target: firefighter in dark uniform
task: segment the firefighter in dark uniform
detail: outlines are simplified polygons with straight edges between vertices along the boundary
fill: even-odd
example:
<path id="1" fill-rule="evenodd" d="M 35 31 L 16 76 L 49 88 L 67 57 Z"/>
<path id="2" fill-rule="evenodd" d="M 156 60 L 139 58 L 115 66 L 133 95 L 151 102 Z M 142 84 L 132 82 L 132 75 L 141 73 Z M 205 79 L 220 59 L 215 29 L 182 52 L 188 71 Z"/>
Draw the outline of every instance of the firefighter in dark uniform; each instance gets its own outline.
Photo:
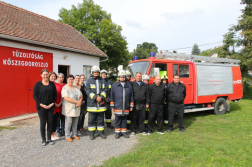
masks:
<path id="1" fill-rule="evenodd" d="M 94 138 L 96 128 L 97 126 L 97 129 L 98 135 L 104 139 L 106 139 L 106 137 L 104 133 L 104 113 L 106 110 L 106 100 L 105 102 L 107 95 L 107 84 L 104 89 L 103 87 L 102 89 L 102 85 L 106 83 L 104 81 L 100 76 L 100 71 L 99 67 L 95 66 L 94 65 L 91 69 L 92 78 L 89 79 L 86 84 L 86 92 L 88 97 L 87 100 L 87 112 L 89 112 L 88 121 L 88 130 L 90 135 L 90 139 L 93 140 Z"/>
<path id="2" fill-rule="evenodd" d="M 132 113 L 130 112 L 127 118 L 127 129 L 130 130 L 131 126 L 131 117 Z M 131 84 L 132 84 L 131 79 L 131 73 L 129 71 L 125 71 L 126 75 L 126 82 L 130 83 Z"/>
<path id="3" fill-rule="evenodd" d="M 145 131 L 145 124 L 144 126 L 145 118 L 146 108 L 150 108 L 149 107 L 148 86 L 143 82 L 142 81 L 142 74 L 139 72 L 137 72 L 135 76 L 135 80 L 132 84 L 134 100 L 134 107 L 133 111 L 131 115 L 131 136 L 134 136 L 136 133 L 137 123 L 139 126 L 139 130 L 140 134 L 144 135 L 148 135 L 147 134 Z"/>
<path id="4" fill-rule="evenodd" d="M 164 116 L 163 114 L 164 124 L 167 125 L 168 125 L 168 100 L 167 96 L 168 98 L 167 94 L 166 89 L 167 91 L 168 83 L 168 77 L 164 75 L 163 75 L 161 79 L 162 84 L 165 86 L 165 93 L 164 108 Z"/>
<path id="5" fill-rule="evenodd" d="M 131 85 L 127 82 L 125 82 L 126 76 L 126 74 L 124 70 L 120 70 L 118 74 L 119 80 L 120 81 L 118 81 L 112 85 L 111 94 L 111 99 L 110 106 L 113 111 L 114 111 L 115 117 L 115 134 L 116 132 L 115 138 L 118 139 L 122 134 L 125 138 L 129 138 L 129 136 L 127 133 L 127 117 L 130 112 L 132 112 L 134 106 L 133 91 Z"/>
<path id="6" fill-rule="evenodd" d="M 161 84 L 161 78 L 160 76 L 156 76 L 155 78 L 155 82 L 151 85 L 149 87 L 150 108 L 149 114 L 148 125 L 148 135 L 151 135 L 152 133 L 153 128 L 154 124 L 155 116 L 157 116 L 157 133 L 160 134 L 164 134 L 162 130 L 163 116 L 163 106 L 165 95 L 165 89 L 163 84 Z"/>
<path id="7" fill-rule="evenodd" d="M 102 85 L 102 89 L 103 87 L 104 89 L 106 84 L 108 88 L 108 93 L 106 99 L 107 108 L 105 112 L 105 121 L 107 125 L 108 128 L 112 129 L 115 128 L 111 125 L 111 121 L 112 113 L 110 107 L 110 99 L 111 91 L 112 81 L 107 78 L 107 72 L 104 68 L 102 71 L 101 69 L 101 77 L 105 80 L 105 84 Z"/>
<path id="8" fill-rule="evenodd" d="M 146 107 L 145 118 L 145 122 L 144 120 L 145 127 L 145 131 L 148 131 L 148 120 L 149 110 L 151 109 L 147 108 Z M 147 75 L 143 75 L 142 80 L 143 78 L 143 82 L 147 85 L 147 89 L 149 89 L 149 76 Z"/>
<path id="9" fill-rule="evenodd" d="M 173 129 L 173 122 L 175 115 L 176 114 L 177 114 L 179 126 L 179 129 L 180 131 L 185 133 L 186 132 L 183 124 L 184 106 L 184 104 L 183 102 L 186 96 L 186 86 L 182 83 L 180 81 L 180 76 L 178 75 L 174 75 L 174 77 L 173 82 L 169 84 L 167 88 L 169 105 L 169 119 L 168 128 L 167 132 L 170 133 Z"/>

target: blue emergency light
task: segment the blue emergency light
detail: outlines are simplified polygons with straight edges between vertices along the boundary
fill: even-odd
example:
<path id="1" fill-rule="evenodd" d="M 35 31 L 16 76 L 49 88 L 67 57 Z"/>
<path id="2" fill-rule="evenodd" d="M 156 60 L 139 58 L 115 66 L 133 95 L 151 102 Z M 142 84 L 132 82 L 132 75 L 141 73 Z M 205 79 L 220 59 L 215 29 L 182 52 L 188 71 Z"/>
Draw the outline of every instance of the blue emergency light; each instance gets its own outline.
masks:
<path id="1" fill-rule="evenodd" d="M 150 55 L 150 57 L 155 57 L 155 52 L 151 52 Z"/>
<path id="2" fill-rule="evenodd" d="M 134 60 L 138 60 L 138 56 L 136 54 L 134 57 Z"/>

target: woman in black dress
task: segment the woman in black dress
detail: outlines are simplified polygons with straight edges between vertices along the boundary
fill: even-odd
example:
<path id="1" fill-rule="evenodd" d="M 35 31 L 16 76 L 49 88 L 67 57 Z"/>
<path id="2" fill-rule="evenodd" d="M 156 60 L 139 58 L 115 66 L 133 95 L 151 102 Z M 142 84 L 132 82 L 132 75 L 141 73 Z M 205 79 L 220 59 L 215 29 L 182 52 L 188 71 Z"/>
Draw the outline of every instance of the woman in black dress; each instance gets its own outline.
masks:
<path id="1" fill-rule="evenodd" d="M 45 128 L 46 122 L 47 124 L 47 142 L 52 145 L 55 143 L 51 140 L 51 135 L 53 127 L 53 116 L 55 103 L 57 96 L 56 88 L 54 83 L 50 81 L 49 80 L 49 75 L 47 70 L 43 69 L 41 72 L 42 81 L 39 81 L 35 84 L 33 93 L 33 97 L 36 102 L 36 106 L 40 121 L 40 131 L 42 139 L 42 144 L 40 145 L 44 146 L 46 145 Z"/>

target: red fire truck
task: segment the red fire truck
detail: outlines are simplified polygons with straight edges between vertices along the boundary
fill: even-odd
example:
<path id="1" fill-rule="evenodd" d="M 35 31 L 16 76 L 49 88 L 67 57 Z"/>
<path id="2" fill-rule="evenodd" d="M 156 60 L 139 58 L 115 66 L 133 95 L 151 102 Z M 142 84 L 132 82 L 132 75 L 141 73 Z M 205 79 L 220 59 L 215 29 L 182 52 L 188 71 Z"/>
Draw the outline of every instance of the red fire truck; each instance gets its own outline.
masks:
<path id="1" fill-rule="evenodd" d="M 155 52 L 151 52 L 151 55 L 149 59 L 144 59 L 138 60 L 137 56 L 135 56 L 135 60 L 130 62 L 127 68 L 131 73 L 133 79 L 136 72 L 140 72 L 144 75 L 149 75 L 150 79 L 150 84 L 152 84 L 156 75 L 161 75 L 159 76 L 167 75 L 170 84 L 173 80 L 173 75 L 179 74 L 180 80 L 186 87 L 186 97 L 184 101 L 185 107 L 185 113 L 209 110 L 214 110 L 214 114 L 224 114 L 228 111 L 230 111 L 230 101 L 237 101 L 243 97 L 243 91 L 241 74 L 239 65 L 237 64 L 241 61 L 233 59 L 219 58 L 200 56 L 181 54 L 166 52 L 157 53 L 155 57 Z"/>

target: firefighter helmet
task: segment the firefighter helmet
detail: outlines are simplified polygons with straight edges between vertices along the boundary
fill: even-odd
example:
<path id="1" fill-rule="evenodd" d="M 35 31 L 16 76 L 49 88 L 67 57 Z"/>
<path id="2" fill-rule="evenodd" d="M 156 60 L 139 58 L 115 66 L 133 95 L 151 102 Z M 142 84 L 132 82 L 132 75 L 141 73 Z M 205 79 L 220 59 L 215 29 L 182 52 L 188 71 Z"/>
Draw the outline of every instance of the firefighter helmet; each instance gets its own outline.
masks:
<path id="1" fill-rule="evenodd" d="M 108 74 L 106 73 L 108 72 L 104 69 L 100 71 L 101 74 L 104 73 Z"/>
<path id="2" fill-rule="evenodd" d="M 130 76 L 131 78 L 131 73 L 127 70 L 128 71 L 124 71 L 126 72 L 126 76 Z"/>
<path id="3" fill-rule="evenodd" d="M 149 80 L 149 76 L 147 75 L 143 75 L 142 80 Z"/>
<path id="4" fill-rule="evenodd" d="M 92 66 L 91 70 L 91 74 L 93 74 L 93 72 L 100 72 L 100 68 L 97 66 Z"/>
<path id="5" fill-rule="evenodd" d="M 118 72 L 118 77 L 126 77 L 126 71 L 124 70 L 122 70 Z"/>
<path id="6" fill-rule="evenodd" d="M 168 77 L 165 75 L 163 75 L 161 79 L 164 80 L 164 79 L 168 80 Z"/>

